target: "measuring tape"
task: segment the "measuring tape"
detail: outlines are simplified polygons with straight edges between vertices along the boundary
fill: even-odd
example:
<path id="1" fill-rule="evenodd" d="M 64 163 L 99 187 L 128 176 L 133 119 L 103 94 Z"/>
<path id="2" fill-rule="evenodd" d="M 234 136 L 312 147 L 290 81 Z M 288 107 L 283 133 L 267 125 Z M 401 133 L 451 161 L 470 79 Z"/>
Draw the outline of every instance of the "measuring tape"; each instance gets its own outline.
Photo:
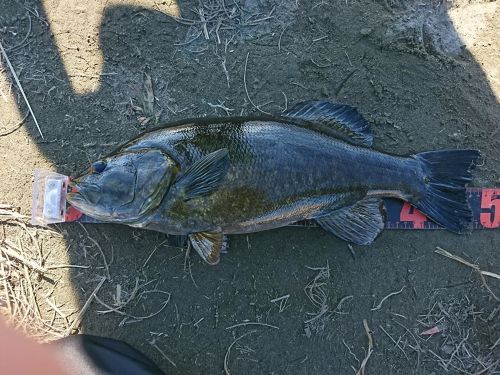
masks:
<path id="1" fill-rule="evenodd" d="M 500 188 L 467 188 L 467 196 L 473 215 L 472 229 L 489 229 L 500 228 Z M 386 210 L 386 229 L 413 229 L 417 230 L 428 229 L 445 229 L 429 219 L 420 211 L 409 203 L 390 198 L 384 198 L 384 202 Z M 81 213 L 73 207 L 69 206 L 66 211 L 65 220 L 67 222 L 77 221 L 89 223 L 97 223 L 98 221 Z M 291 226 L 310 227 L 314 227 L 318 226 L 314 220 L 306 220 L 291 225 Z"/>
<path id="2" fill-rule="evenodd" d="M 500 188 L 467 188 L 467 196 L 473 215 L 472 229 L 489 229 L 500 228 Z M 409 203 L 390 198 L 383 198 L 386 210 L 386 229 L 412 229 L 416 230 L 431 229 L 445 229 L 432 221 L 420 211 Z M 313 220 L 305 220 L 291 226 L 314 227 L 318 226 Z"/>

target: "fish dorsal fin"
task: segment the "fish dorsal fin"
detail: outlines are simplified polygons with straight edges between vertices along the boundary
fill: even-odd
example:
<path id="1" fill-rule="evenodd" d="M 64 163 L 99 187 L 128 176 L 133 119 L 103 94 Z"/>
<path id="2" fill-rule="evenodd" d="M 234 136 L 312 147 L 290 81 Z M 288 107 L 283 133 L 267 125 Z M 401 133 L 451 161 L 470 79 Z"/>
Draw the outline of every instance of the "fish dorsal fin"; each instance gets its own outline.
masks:
<path id="1" fill-rule="evenodd" d="M 221 250 L 223 246 L 224 240 L 224 236 L 222 232 L 197 232 L 189 235 L 190 242 L 194 248 L 203 259 L 207 263 L 211 265 L 215 265 L 219 263 Z"/>
<path id="2" fill-rule="evenodd" d="M 364 146 L 372 146 L 373 138 L 369 124 L 362 116 L 357 109 L 351 106 L 324 101 L 305 101 L 297 104 L 282 114 L 282 116 L 305 121 L 314 129 L 343 139 L 351 143 Z"/>
<path id="3" fill-rule="evenodd" d="M 385 214 L 383 206 L 383 201 L 377 198 L 366 198 L 357 202 L 353 205 L 336 210 L 322 217 L 316 218 L 316 220 L 321 227 L 327 231 L 344 240 L 350 242 L 360 245 L 367 245 L 373 242 L 380 232 L 384 229 L 385 223 Z"/>
<path id="4" fill-rule="evenodd" d="M 212 194 L 211 193 L 216 190 L 225 176 L 229 165 L 229 159 L 228 150 L 224 148 L 211 153 L 202 158 L 186 169 L 175 184 L 177 189 L 181 190 L 185 201 L 196 197 Z"/>

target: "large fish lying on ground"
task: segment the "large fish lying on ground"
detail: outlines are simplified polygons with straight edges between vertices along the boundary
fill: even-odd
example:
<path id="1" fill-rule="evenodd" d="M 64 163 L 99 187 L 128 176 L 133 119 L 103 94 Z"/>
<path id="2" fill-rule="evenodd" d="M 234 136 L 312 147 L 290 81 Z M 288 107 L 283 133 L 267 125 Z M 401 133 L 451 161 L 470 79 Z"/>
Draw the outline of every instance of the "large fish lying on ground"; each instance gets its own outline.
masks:
<path id="1" fill-rule="evenodd" d="M 368 124 L 353 107 L 327 102 L 310 101 L 301 103 L 279 116 L 232 117 L 212 119 L 194 119 L 177 122 L 145 133 L 130 141 L 108 156 L 95 162 L 88 171 L 73 180 L 73 192 L 66 197 L 72 205 L 87 215 L 103 221 L 123 224 L 178 235 L 188 235 L 193 246 L 206 262 L 214 265 L 218 262 L 224 234 L 248 233 L 280 227 L 305 219 L 315 219 L 321 227 L 344 240 L 357 244 L 370 244 L 384 228 L 384 211 L 381 197 L 394 197 L 410 202 L 429 217 L 449 230 L 459 233 L 467 231 L 471 223 L 472 214 L 467 201 L 465 187 L 472 178 L 470 170 L 480 155 L 477 150 L 451 150 L 424 152 L 406 157 L 390 155 L 372 149 L 372 135 Z"/>

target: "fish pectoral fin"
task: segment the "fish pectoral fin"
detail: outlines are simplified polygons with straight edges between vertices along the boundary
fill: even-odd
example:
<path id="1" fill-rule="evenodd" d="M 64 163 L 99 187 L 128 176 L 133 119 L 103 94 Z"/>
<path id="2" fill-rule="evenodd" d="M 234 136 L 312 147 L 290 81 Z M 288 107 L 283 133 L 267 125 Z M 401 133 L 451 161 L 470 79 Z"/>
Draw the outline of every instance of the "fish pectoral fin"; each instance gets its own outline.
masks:
<path id="1" fill-rule="evenodd" d="M 190 242 L 194 248 L 203 259 L 207 263 L 211 265 L 215 265 L 219 263 L 221 250 L 224 244 L 224 236 L 222 232 L 198 232 L 189 235 Z"/>
<path id="2" fill-rule="evenodd" d="M 324 216 L 315 219 L 322 228 L 340 238 L 346 241 L 361 245 L 367 245 L 373 242 L 380 232 L 384 229 L 385 223 L 385 211 L 382 199 L 372 198 L 365 198 L 352 205 L 334 211 Z"/>
<path id="3" fill-rule="evenodd" d="M 373 136 L 369 124 L 362 116 L 357 109 L 351 106 L 325 101 L 305 101 L 297 104 L 282 114 L 282 116 L 303 120 L 307 122 L 309 128 L 331 135 L 342 138 L 353 143 L 364 146 L 372 146 L 373 140 Z"/>
<path id="4" fill-rule="evenodd" d="M 228 150 L 223 148 L 209 154 L 197 161 L 192 165 L 181 175 L 176 183 L 177 188 L 181 190 L 185 201 L 200 196 L 208 195 L 217 189 L 226 174 L 229 164 L 229 159 Z"/>

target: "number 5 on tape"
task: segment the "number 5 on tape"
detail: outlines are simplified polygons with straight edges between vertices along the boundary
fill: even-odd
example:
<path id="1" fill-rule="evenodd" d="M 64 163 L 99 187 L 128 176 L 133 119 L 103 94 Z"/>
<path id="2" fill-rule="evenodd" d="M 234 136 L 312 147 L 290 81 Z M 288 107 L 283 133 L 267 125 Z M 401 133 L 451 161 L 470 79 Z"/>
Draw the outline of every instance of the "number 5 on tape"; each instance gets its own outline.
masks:
<path id="1" fill-rule="evenodd" d="M 483 189 L 481 197 L 481 206 L 480 221 L 482 226 L 486 228 L 495 228 L 500 227 L 500 189 Z"/>

